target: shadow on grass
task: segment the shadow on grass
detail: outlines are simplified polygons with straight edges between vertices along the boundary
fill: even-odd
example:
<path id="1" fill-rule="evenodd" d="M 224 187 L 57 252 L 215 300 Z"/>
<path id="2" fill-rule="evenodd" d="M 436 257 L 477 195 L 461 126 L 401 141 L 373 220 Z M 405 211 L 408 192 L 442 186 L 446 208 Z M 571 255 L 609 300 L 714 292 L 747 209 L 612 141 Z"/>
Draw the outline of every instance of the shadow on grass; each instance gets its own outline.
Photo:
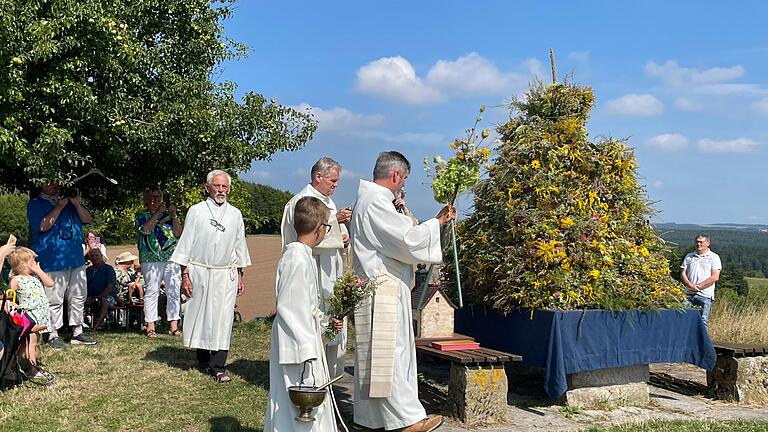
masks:
<path id="1" fill-rule="evenodd" d="M 243 426 L 236 418 L 228 416 L 224 417 L 216 417 L 209 419 L 210 427 L 210 432 L 263 432 L 263 430 Z"/>
<path id="2" fill-rule="evenodd" d="M 160 363 L 164 363 L 171 367 L 183 370 L 195 369 L 197 366 L 197 361 L 195 351 L 186 349 L 180 347 L 166 346 L 161 346 L 146 354 L 144 360 L 154 361 Z"/>
<path id="3" fill-rule="evenodd" d="M 250 384 L 254 385 L 268 391 L 269 389 L 269 362 L 262 360 L 251 360 L 239 359 L 225 366 L 228 370 L 237 375 Z"/>

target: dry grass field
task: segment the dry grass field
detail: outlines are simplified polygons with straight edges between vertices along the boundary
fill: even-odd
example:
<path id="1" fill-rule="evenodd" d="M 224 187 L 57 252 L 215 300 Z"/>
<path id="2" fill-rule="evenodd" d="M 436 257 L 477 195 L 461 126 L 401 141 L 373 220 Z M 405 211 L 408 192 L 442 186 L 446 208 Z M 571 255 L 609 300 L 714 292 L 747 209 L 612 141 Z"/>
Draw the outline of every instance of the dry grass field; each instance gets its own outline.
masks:
<path id="1" fill-rule="evenodd" d="M 750 288 L 747 298 L 731 299 L 723 297 L 716 297 L 712 307 L 709 330 L 713 340 L 723 342 L 768 345 L 768 279 L 746 278 Z"/>

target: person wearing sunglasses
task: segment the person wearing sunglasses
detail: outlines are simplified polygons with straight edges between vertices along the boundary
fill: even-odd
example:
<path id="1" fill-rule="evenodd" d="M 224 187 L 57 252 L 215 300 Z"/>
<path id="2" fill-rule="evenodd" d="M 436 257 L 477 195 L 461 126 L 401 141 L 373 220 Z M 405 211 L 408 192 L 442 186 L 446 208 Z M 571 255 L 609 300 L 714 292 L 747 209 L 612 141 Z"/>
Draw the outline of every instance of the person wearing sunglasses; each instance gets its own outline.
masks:
<path id="1" fill-rule="evenodd" d="M 182 273 L 182 289 L 188 298 L 182 339 L 184 347 L 196 349 L 199 371 L 212 375 L 218 383 L 230 382 L 231 378 L 224 370 L 230 344 L 236 297 L 243 294 L 245 287 L 243 280 L 243 268 L 252 265 L 247 247 L 243 218 L 240 210 L 229 203 L 227 198 L 231 190 L 231 176 L 223 170 L 213 170 L 207 174 L 205 189 L 208 195 L 205 200 L 192 206 L 187 213 L 183 232 L 170 260 L 180 265 Z"/>

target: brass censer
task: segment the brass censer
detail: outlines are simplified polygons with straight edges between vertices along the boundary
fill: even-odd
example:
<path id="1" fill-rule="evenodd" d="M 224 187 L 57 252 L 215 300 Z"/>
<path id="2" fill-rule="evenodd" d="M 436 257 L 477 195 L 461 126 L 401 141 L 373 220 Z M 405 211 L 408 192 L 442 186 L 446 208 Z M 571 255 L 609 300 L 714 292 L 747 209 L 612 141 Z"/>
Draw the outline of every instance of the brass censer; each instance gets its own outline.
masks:
<path id="1" fill-rule="evenodd" d="M 342 377 L 337 377 L 321 386 L 317 387 L 312 363 L 309 361 L 305 361 L 303 366 L 300 385 L 296 386 L 292 386 L 288 387 L 289 396 L 291 401 L 299 410 L 299 415 L 294 419 L 301 422 L 312 422 L 316 420 L 312 415 L 312 410 L 322 404 L 325 398 L 327 389 L 330 385 Z M 310 367 L 310 371 L 313 381 L 313 386 L 304 385 L 305 374 L 308 363 Z"/>

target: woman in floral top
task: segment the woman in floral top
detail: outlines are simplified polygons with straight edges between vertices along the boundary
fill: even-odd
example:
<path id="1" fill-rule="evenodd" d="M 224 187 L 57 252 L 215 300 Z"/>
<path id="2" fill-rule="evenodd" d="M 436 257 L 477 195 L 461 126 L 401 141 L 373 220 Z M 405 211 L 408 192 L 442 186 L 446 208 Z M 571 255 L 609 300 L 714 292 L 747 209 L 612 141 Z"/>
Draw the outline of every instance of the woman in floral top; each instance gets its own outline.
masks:
<path id="1" fill-rule="evenodd" d="M 181 271 L 179 265 L 169 260 L 175 249 L 177 240 L 181 236 L 182 228 L 176 213 L 176 207 L 172 205 L 167 206 L 163 199 L 163 191 L 159 188 L 152 188 L 145 191 L 144 196 L 144 203 L 145 209 L 136 213 L 136 227 L 138 231 L 138 248 L 142 271 L 145 280 L 144 293 L 144 311 L 148 337 L 153 338 L 157 337 L 155 323 L 158 319 L 158 300 L 161 283 L 164 283 L 167 300 L 167 318 L 170 324 L 170 334 L 176 336 L 182 335 L 178 327 L 180 303 Z"/>

